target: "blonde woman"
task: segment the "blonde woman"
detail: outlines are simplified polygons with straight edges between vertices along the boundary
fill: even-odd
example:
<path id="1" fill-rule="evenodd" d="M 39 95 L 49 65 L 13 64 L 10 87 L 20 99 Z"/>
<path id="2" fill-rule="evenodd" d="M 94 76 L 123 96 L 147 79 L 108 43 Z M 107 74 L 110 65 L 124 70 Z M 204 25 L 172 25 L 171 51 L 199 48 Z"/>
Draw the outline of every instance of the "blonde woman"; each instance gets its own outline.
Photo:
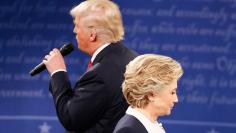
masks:
<path id="1" fill-rule="evenodd" d="M 160 123 L 158 123 L 158 118 L 161 116 L 170 115 L 172 110 L 174 106 L 178 101 L 177 90 L 177 83 L 183 72 L 181 65 L 178 62 L 171 58 L 166 56 L 151 54 L 145 54 L 137 57 L 127 65 L 125 75 L 124 73 L 125 79 L 122 85 L 123 89 L 123 93 L 129 105 L 130 105 L 126 112 L 126 114 L 118 123 L 113 133 L 165 133 L 164 129 Z"/>

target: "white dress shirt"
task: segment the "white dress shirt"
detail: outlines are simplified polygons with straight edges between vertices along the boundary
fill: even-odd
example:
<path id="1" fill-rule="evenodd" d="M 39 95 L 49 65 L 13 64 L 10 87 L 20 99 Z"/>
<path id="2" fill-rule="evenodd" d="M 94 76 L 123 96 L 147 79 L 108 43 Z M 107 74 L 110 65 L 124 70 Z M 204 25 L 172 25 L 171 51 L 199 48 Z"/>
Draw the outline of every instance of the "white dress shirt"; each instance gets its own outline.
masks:
<path id="1" fill-rule="evenodd" d="M 105 44 L 98 48 L 93 54 L 91 58 L 92 63 L 98 54 L 99 53 L 111 43 L 106 43 L 108 44 Z"/>
<path id="2" fill-rule="evenodd" d="M 131 107 L 128 107 L 127 112 L 126 110 L 126 114 L 132 115 L 133 116 L 137 118 L 144 126 L 148 132 L 149 133 L 166 133 L 163 127 L 162 128 L 162 124 L 157 122 L 157 121 L 154 123 L 152 122 L 145 116 L 140 112 L 137 110 Z"/>

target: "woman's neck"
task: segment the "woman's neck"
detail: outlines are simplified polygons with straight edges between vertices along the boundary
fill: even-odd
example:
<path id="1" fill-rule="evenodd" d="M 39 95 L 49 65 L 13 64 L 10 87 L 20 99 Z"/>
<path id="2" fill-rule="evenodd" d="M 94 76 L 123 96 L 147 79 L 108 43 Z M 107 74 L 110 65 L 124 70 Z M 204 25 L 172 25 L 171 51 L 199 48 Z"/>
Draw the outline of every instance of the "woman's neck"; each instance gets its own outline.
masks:
<path id="1" fill-rule="evenodd" d="M 146 117 L 153 123 L 155 123 L 156 122 L 158 117 L 157 118 L 157 114 L 156 116 L 152 111 L 145 108 L 133 108 L 138 111 Z"/>

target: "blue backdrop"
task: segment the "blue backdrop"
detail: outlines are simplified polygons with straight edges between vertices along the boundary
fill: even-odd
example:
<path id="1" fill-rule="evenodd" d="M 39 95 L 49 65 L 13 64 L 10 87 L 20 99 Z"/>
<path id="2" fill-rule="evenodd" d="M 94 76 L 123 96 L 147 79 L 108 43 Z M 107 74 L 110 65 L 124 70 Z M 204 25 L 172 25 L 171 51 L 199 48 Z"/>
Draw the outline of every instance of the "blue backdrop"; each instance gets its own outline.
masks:
<path id="1" fill-rule="evenodd" d="M 178 90 L 179 102 L 174 109 L 171 116 L 160 118 L 167 132 L 168 133 L 235 133 L 236 127 L 236 50 L 236 6 L 236 0 L 136 0 L 132 1 L 124 0 L 116 0 L 122 12 L 126 33 L 124 42 L 131 48 L 141 53 L 154 53 L 167 55 L 176 59 L 182 63 L 185 72 L 183 78 L 180 80 Z M 77 47 L 73 31 L 73 21 L 69 13 L 69 9 L 81 2 L 77 0 L 0 0 L 0 98 L 0 133 L 63 133 L 64 131 L 56 116 L 52 98 L 48 91 L 48 75 L 46 71 L 34 77 L 30 77 L 28 73 L 53 47 L 60 47 L 63 43 L 71 42 Z M 89 57 L 76 49 L 73 53 L 65 57 L 67 66 L 72 84 L 77 80 L 86 68 Z"/>

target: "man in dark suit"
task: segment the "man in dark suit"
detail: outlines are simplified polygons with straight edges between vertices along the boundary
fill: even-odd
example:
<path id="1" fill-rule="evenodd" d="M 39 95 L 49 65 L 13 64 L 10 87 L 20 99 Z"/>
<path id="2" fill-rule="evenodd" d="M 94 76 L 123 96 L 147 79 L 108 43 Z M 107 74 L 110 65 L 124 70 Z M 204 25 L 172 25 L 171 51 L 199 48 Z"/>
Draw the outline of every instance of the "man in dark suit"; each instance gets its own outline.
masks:
<path id="1" fill-rule="evenodd" d="M 89 0 L 83 2 L 71 10 L 71 14 L 74 18 L 74 23 L 75 25 L 74 30 L 78 44 L 78 48 L 82 51 L 92 56 L 91 59 L 90 67 L 75 85 L 74 89 L 72 89 L 66 70 L 64 60 L 58 49 L 53 49 L 45 58 L 43 62 L 51 76 L 50 88 L 55 104 L 58 117 L 63 126 L 69 131 L 75 133 L 112 133 L 117 122 L 125 113 L 128 106 L 122 94 L 121 85 L 126 64 L 131 60 L 137 56 L 137 53 L 133 52 L 119 42 L 123 39 L 124 31 L 121 16 L 118 6 L 110 0 Z"/>

